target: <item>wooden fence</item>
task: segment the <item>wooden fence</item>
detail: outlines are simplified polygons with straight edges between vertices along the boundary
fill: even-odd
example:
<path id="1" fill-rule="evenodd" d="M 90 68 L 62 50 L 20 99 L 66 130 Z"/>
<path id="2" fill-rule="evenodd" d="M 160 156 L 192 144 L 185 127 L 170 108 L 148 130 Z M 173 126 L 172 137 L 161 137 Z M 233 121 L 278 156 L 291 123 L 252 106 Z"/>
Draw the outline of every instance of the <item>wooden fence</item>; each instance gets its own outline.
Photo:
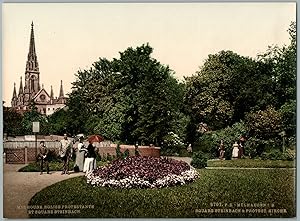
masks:
<path id="1" fill-rule="evenodd" d="M 39 142 L 36 149 L 35 145 L 36 145 L 34 141 L 10 141 L 3 143 L 5 156 L 5 162 L 9 164 L 25 164 L 36 161 L 37 155 L 38 154 Z M 107 157 L 108 155 L 112 156 L 116 156 L 116 151 L 117 145 L 110 142 L 102 142 L 100 143 L 96 143 L 96 149 L 101 157 Z M 141 156 L 147 156 L 160 157 L 160 147 L 138 146 L 138 150 Z M 55 152 L 57 156 L 60 145 L 60 141 L 45 141 L 45 145 L 51 150 Z M 135 145 L 120 145 L 121 153 L 128 149 L 131 156 L 135 154 Z M 87 143 L 84 144 L 87 146 Z"/>

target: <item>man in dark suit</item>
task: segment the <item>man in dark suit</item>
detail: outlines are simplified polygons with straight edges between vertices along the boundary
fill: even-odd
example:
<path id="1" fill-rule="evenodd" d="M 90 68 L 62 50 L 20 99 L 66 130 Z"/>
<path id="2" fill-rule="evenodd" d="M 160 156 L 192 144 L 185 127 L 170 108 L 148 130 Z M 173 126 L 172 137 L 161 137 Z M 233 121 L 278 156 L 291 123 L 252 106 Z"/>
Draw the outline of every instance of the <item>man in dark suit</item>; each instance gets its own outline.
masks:
<path id="1" fill-rule="evenodd" d="M 40 164 L 40 174 L 44 173 L 43 172 L 43 170 L 44 164 L 45 164 L 46 169 L 48 175 L 49 173 L 49 165 L 48 154 L 49 152 L 47 147 L 45 146 L 44 141 L 41 141 L 40 143 L 39 152 L 39 156 L 38 154 L 40 161 L 41 159 Z"/>

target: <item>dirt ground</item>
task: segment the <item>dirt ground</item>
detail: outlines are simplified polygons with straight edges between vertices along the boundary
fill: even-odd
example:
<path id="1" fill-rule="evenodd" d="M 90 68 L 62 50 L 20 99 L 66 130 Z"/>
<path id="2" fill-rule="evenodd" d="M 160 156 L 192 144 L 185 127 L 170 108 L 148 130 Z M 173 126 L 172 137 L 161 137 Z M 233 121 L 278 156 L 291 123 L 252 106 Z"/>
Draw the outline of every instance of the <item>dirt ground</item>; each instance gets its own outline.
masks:
<path id="1" fill-rule="evenodd" d="M 26 208 L 30 200 L 36 193 L 40 191 L 44 188 L 48 186 L 63 180 L 77 176 L 84 175 L 84 173 L 72 173 L 69 175 L 61 175 L 61 171 L 56 171 L 49 174 L 44 173 L 41 176 L 39 172 L 16 172 L 21 168 L 25 166 L 24 164 L 4 164 L 3 167 L 4 174 L 3 175 L 3 208 L 4 218 L 28 218 L 27 210 Z"/>

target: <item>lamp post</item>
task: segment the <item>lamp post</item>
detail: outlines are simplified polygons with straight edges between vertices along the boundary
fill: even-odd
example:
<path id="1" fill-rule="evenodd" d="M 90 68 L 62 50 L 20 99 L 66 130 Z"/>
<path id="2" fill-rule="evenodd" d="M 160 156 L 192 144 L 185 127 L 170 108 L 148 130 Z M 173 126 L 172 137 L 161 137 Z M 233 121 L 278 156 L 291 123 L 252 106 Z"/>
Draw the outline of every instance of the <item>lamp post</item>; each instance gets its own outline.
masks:
<path id="1" fill-rule="evenodd" d="M 37 158 L 37 133 L 39 132 L 40 128 L 39 122 L 33 122 L 32 130 L 35 135 L 35 154 Z"/>

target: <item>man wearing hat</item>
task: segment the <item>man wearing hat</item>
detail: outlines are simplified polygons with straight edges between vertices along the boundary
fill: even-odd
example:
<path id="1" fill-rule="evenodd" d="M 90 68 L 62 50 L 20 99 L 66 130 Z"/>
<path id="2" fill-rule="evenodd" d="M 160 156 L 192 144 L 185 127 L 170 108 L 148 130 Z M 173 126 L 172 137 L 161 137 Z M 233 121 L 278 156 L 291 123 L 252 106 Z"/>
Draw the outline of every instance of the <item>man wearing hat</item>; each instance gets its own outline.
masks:
<path id="1" fill-rule="evenodd" d="M 63 138 L 60 142 L 61 144 L 59 150 L 59 154 L 61 158 L 63 161 L 63 167 L 61 175 L 62 174 L 69 174 L 69 161 L 72 156 L 73 149 L 71 143 L 72 145 L 71 141 L 68 140 L 67 135 L 68 134 L 64 134 L 64 140 Z"/>

